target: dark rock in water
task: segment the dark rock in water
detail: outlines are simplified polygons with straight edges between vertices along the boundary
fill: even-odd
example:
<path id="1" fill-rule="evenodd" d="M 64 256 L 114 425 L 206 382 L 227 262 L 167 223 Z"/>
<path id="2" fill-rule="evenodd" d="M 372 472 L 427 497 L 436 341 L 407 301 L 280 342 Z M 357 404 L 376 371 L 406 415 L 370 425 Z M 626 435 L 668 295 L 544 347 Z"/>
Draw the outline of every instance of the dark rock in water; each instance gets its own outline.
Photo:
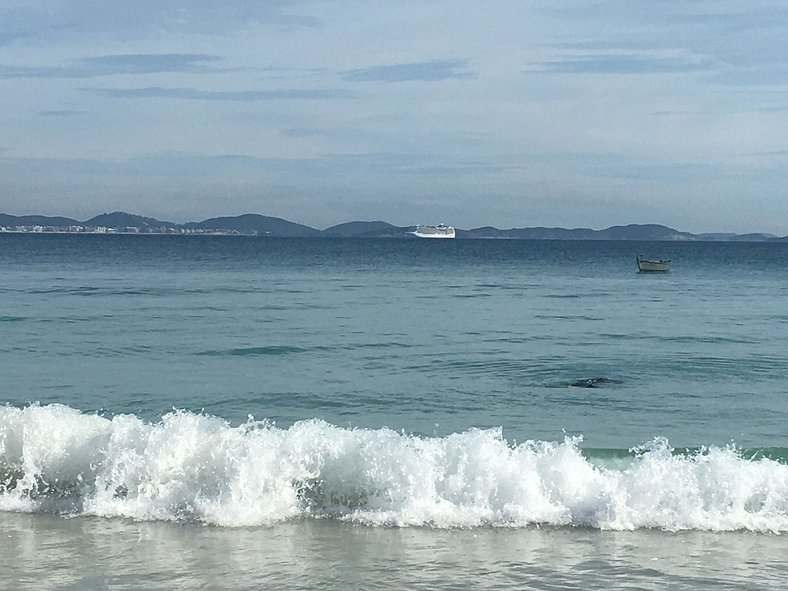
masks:
<path id="1" fill-rule="evenodd" d="M 618 380 L 602 376 L 598 377 L 587 378 L 576 380 L 570 383 L 570 387 L 596 388 L 597 387 L 608 384 L 618 384 L 622 383 L 621 380 Z"/>

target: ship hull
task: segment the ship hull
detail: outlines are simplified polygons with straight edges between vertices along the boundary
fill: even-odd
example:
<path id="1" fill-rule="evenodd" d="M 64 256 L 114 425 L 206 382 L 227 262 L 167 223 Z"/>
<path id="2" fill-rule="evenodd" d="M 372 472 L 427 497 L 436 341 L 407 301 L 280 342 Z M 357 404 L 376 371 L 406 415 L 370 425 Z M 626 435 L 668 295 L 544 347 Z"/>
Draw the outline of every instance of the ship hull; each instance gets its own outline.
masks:
<path id="1" fill-rule="evenodd" d="M 451 239 L 455 238 L 455 229 L 450 226 L 441 225 L 437 226 L 418 225 L 413 233 L 416 237 L 423 238 L 446 238 Z"/>

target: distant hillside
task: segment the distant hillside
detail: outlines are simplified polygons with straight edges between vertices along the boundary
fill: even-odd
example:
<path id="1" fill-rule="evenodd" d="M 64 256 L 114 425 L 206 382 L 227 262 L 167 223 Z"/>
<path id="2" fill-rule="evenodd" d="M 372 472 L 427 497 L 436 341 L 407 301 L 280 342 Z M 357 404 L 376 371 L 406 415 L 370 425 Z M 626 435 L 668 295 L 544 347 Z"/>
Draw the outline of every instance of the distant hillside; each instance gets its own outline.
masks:
<path id="1" fill-rule="evenodd" d="M 543 239 L 584 240 L 590 240 L 596 237 L 596 231 L 589 229 L 581 228 L 575 229 L 553 228 L 538 227 L 528 228 L 515 228 L 503 230 L 490 226 L 467 230 L 457 230 L 456 234 L 458 238 L 488 238 L 511 239 L 532 239 L 536 240 Z"/>
<path id="2" fill-rule="evenodd" d="M 599 238 L 609 240 L 646 240 L 653 241 L 676 240 L 686 240 L 694 238 L 692 234 L 680 231 L 660 225 L 652 224 L 632 224 L 624 226 L 615 226 L 599 231 Z"/>
<path id="3" fill-rule="evenodd" d="M 733 241 L 746 242 L 772 241 L 778 238 L 774 235 L 761 233 L 751 233 L 745 234 L 737 235 L 729 240 Z"/>
<path id="4" fill-rule="evenodd" d="M 54 217 L 35 215 L 17 216 L 6 214 L 0 214 L 0 226 L 10 227 L 23 226 L 38 226 L 61 227 L 67 227 L 80 224 L 77 220 L 64 217 Z"/>
<path id="5" fill-rule="evenodd" d="M 282 219 L 255 214 L 245 214 L 240 216 L 211 218 L 200 222 L 190 222 L 182 226 L 189 229 L 216 230 L 231 230 L 243 233 L 256 233 L 260 235 L 289 236 L 314 236 L 321 232 L 311 227 Z"/>
<path id="6" fill-rule="evenodd" d="M 329 236 L 354 237 L 375 237 L 394 236 L 406 233 L 407 228 L 398 227 L 383 221 L 354 221 L 340 224 L 330 227 L 322 231 L 320 235 Z"/>
<path id="7" fill-rule="evenodd" d="M 152 218 L 121 212 L 100 214 L 80 224 L 87 226 L 115 228 L 135 227 L 142 228 L 173 228 L 178 226 L 172 222 L 162 221 Z"/>
<path id="8" fill-rule="evenodd" d="M 351 221 L 320 230 L 280 218 L 254 214 L 210 218 L 200 222 L 174 223 L 122 212 L 101 214 L 83 222 L 68 218 L 32 215 L 18 216 L 0 213 L 0 226 L 10 228 L 25 226 L 42 226 L 63 231 L 72 226 L 81 226 L 85 228 L 108 228 L 123 232 L 130 228 L 138 228 L 145 233 L 236 233 L 266 236 L 299 237 L 319 236 L 330 237 L 386 238 L 413 238 L 414 226 L 396 226 L 383 221 Z M 788 236 L 779 237 L 763 233 L 736 234 L 732 233 L 713 233 L 693 234 L 656 224 L 630 224 L 598 230 L 587 228 L 564 228 L 530 227 L 503 229 L 487 226 L 467 230 L 456 228 L 456 238 L 462 239 L 598 240 L 690 241 L 788 242 Z"/>
<path id="9" fill-rule="evenodd" d="M 502 230 L 489 226 L 470 230 L 457 230 L 457 238 L 497 238 L 520 239 L 586 240 L 646 240 L 653 241 L 676 240 L 693 240 L 693 235 L 663 226 L 650 224 L 633 224 L 625 226 L 615 226 L 602 230 L 595 230 L 587 228 L 577 228 L 573 229 L 537 227 L 529 228 L 517 228 Z"/>
<path id="10" fill-rule="evenodd" d="M 712 241 L 729 241 L 737 237 L 737 234 L 733 233 L 703 233 L 695 235 L 695 240 Z"/>

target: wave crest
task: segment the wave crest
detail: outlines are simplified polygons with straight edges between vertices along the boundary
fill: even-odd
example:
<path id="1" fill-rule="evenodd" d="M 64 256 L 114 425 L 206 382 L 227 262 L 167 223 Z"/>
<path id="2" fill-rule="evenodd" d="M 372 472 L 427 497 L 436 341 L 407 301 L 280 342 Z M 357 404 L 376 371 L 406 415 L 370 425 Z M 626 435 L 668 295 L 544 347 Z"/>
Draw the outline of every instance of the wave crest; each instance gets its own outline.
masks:
<path id="1" fill-rule="evenodd" d="M 500 429 L 472 430 L 443 437 L 420 437 L 383 429 L 344 429 L 316 419 L 299 422 L 286 429 L 252 419 L 236 428 L 221 418 L 181 411 L 172 412 L 153 424 L 130 414 L 107 419 L 60 405 L 0 408 L 0 510 L 54 512 L 151 520 L 187 520 L 225 526 L 270 525 L 292 518 L 330 518 L 371 525 L 453 527 L 550 525 L 621 529 L 788 531 L 788 466 L 767 458 L 745 459 L 737 449 L 712 447 L 689 454 L 676 454 L 663 438 L 635 450 L 633 459 L 627 466 L 606 467 L 582 455 L 579 438 L 568 438 L 561 442 L 530 441 L 514 445 L 505 440 Z"/>

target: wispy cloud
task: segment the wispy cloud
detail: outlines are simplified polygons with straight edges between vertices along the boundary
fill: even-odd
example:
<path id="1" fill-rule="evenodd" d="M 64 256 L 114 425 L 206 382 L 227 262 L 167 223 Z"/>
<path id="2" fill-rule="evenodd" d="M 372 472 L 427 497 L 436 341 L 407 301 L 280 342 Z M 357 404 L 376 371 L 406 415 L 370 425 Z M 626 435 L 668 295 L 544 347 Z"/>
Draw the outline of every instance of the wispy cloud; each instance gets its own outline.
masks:
<path id="1" fill-rule="evenodd" d="M 153 30 L 159 35 L 175 32 L 221 34 L 242 27 L 258 25 L 282 28 L 318 28 L 322 23 L 313 16 L 297 13 L 301 3 L 290 0 L 268 0 L 256 2 L 245 0 L 225 0 L 219 3 L 211 0 L 137 0 L 133 2 L 82 0 L 69 0 L 69 2 L 10 2 L 11 6 L 0 6 L 0 35 L 13 36 L 22 35 L 42 39 L 66 38 L 84 34 L 147 34 Z"/>
<path id="2" fill-rule="evenodd" d="M 0 46 L 7 45 L 16 39 L 21 35 L 13 35 L 9 33 L 0 32 Z"/>
<path id="3" fill-rule="evenodd" d="M 287 128 L 281 130 L 282 135 L 287 137 L 298 138 L 302 138 L 317 137 L 325 135 L 325 131 L 318 129 L 296 128 Z"/>
<path id="4" fill-rule="evenodd" d="M 205 73 L 210 71 L 217 72 L 222 71 L 209 68 L 207 64 L 219 60 L 217 56 L 203 54 L 181 53 L 160 53 L 158 54 L 121 54 L 96 56 L 72 60 L 63 66 L 37 67 L 9 66 L 0 65 L 0 78 L 91 78 L 105 76 L 127 74 L 177 73 Z"/>
<path id="5" fill-rule="evenodd" d="M 217 56 L 205 54 L 183 53 L 161 53 L 159 54 L 126 54 L 106 55 L 84 58 L 78 61 L 85 67 L 97 71 L 104 71 L 124 73 L 188 72 L 205 71 L 207 62 L 214 62 L 218 60 Z"/>
<path id="6" fill-rule="evenodd" d="M 588 55 L 573 56 L 558 60 L 539 62 L 536 71 L 548 73 L 565 74 L 655 74 L 709 71 L 713 69 L 713 64 L 708 60 L 697 60 L 680 57 L 667 57 L 651 56 L 632 53 L 604 53 Z"/>
<path id="7" fill-rule="evenodd" d="M 439 81 L 457 79 L 463 79 L 474 78 L 477 74 L 467 69 L 468 59 L 453 59 L 388 65 L 379 65 L 361 69 L 357 69 L 344 72 L 344 78 L 349 81 L 360 82 L 376 82 Z"/>
<path id="8" fill-rule="evenodd" d="M 713 81 L 720 84 L 732 87 L 771 87 L 781 89 L 786 89 L 786 78 L 788 75 L 788 62 L 780 62 L 776 60 L 768 64 L 762 64 L 755 66 L 738 66 L 729 68 L 721 72 L 714 77 Z"/>
<path id="9" fill-rule="evenodd" d="M 327 100 L 352 98 L 352 94 L 345 89 L 285 89 L 263 90 L 227 91 L 209 91 L 187 88 L 142 87 L 144 88 L 113 89 L 109 88 L 84 88 L 80 90 L 101 96 L 130 99 L 139 98 L 166 98 L 187 100 L 252 102 L 259 101 L 290 100 Z"/>
<path id="10" fill-rule="evenodd" d="M 84 111 L 72 110 L 41 110 L 36 112 L 38 115 L 46 117 L 55 117 L 55 118 L 76 116 L 84 114 Z"/>

